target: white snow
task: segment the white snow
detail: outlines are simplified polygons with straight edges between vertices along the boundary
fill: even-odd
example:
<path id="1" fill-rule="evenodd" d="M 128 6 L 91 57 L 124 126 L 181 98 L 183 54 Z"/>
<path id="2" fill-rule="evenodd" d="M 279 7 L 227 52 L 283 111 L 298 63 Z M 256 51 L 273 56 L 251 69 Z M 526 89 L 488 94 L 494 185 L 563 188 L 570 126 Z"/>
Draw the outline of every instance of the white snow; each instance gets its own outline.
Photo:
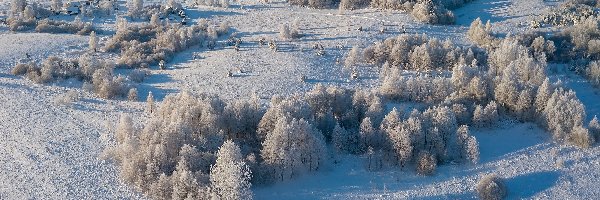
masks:
<path id="1" fill-rule="evenodd" d="M 318 83 L 354 88 L 361 87 L 370 88 L 378 85 L 378 69 L 365 67 L 359 68 L 361 79 L 354 81 L 349 79 L 351 73 L 335 62 L 337 58 L 343 58 L 352 46 L 364 47 L 400 33 L 403 24 L 409 33 L 423 33 L 442 39 L 449 39 L 462 45 L 471 45 L 464 36 L 469 24 L 477 17 L 494 22 L 494 31 L 501 33 L 514 33 L 528 29 L 530 18 L 559 3 L 540 0 L 476 0 L 455 11 L 458 25 L 446 26 L 434 26 L 417 23 L 406 13 L 373 9 L 361 9 L 340 14 L 337 9 L 321 10 L 294 7 L 278 2 L 268 5 L 253 3 L 241 9 L 201 7 L 200 11 L 187 13 L 191 18 L 204 17 L 214 21 L 228 21 L 244 42 L 239 53 L 231 47 L 220 47 L 212 51 L 202 47 L 195 47 L 177 55 L 165 71 L 153 70 L 153 75 L 140 86 L 140 99 L 145 99 L 145 93 L 151 91 L 159 101 L 166 95 L 186 90 L 196 93 L 217 93 L 227 99 L 247 98 L 254 92 L 267 99 L 274 94 L 285 95 L 308 90 Z M 139 124 L 144 122 L 143 103 L 100 99 L 80 89 L 81 83 L 69 80 L 49 85 L 37 85 L 21 77 L 10 75 L 10 70 L 15 63 L 26 61 L 25 53 L 31 54 L 33 60 L 39 61 L 51 55 L 75 57 L 87 48 L 87 37 L 67 34 L 9 33 L 4 25 L 0 28 L 0 199 L 138 199 L 143 197 L 132 188 L 119 180 L 117 167 L 112 163 L 98 159 L 104 147 L 101 135 L 109 132 L 121 113 L 130 113 Z M 532 124 L 506 121 L 496 129 L 472 130 L 480 145 L 481 157 L 479 164 L 441 165 L 433 176 L 420 176 L 409 170 L 402 171 L 396 168 L 373 172 L 366 171 L 361 157 L 348 155 L 335 158 L 339 163 L 331 165 L 325 170 L 283 183 L 253 187 L 257 199 L 475 199 L 474 187 L 480 173 L 494 172 L 506 179 L 509 192 L 508 199 L 593 199 L 599 197 L 600 163 L 600 147 L 596 146 L 584 150 L 554 143 L 546 132 Z M 568 88 L 573 88 L 586 107 L 588 120 L 600 112 L 600 96 L 598 88 L 593 88 L 580 77 L 569 74 L 554 77 L 562 80 Z M 302 38 L 291 41 L 282 41 L 278 37 L 278 28 L 283 23 L 291 24 L 295 19 L 300 23 Z M 56 105 L 53 99 L 71 89 L 79 92 L 82 99 L 70 105 Z M 258 39 L 276 40 L 282 51 L 274 52 L 267 47 L 258 47 Z M 317 56 L 311 46 L 318 43 L 326 48 L 326 56 Z M 108 24 L 100 27 L 108 29 L 101 37 L 108 37 L 112 26 Z M 94 19 L 95 22 L 115 23 L 112 19 Z M 377 33 L 383 25 L 388 30 L 383 34 Z M 234 72 L 233 78 L 225 76 L 228 71 Z M 308 78 L 305 83 L 299 79 L 303 74 Z M 7 8 L 7 3 L 0 3 L 0 7 Z M 356 31 L 361 25 L 366 31 Z M 200 59 L 192 59 L 195 53 Z M 236 73 L 241 68 L 245 73 Z"/>

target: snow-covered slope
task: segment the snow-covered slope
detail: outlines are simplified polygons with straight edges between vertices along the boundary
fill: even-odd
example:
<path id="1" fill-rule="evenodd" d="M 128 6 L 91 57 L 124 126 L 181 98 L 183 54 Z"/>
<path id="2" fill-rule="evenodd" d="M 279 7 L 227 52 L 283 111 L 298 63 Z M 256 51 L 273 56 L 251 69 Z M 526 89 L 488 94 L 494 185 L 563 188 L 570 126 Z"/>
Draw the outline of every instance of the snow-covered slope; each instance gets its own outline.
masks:
<path id="1" fill-rule="evenodd" d="M 98 157 L 103 148 L 99 135 L 105 131 L 105 121 L 114 121 L 120 112 L 126 112 L 137 111 L 131 106 L 124 106 L 117 102 L 102 101 L 84 96 L 80 101 L 68 106 L 54 104 L 54 98 L 67 91 L 63 87 L 51 86 L 35 86 L 28 81 L 1 72 L 0 77 L 0 127 L 0 180 L 0 199 L 70 199 L 103 198 L 112 199 L 137 197 L 136 193 L 119 181 L 116 167 L 112 164 L 102 161 Z"/>

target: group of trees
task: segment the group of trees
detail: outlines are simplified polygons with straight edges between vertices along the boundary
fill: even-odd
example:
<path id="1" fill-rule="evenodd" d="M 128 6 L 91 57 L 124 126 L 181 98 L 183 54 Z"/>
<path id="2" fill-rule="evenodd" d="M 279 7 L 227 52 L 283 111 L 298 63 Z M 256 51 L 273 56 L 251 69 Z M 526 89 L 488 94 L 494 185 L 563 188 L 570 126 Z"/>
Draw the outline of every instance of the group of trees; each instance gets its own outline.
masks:
<path id="1" fill-rule="evenodd" d="M 118 162 L 123 179 L 132 184 L 151 197 L 158 198 L 213 197 L 224 198 L 247 195 L 248 181 L 256 183 L 266 183 L 292 179 L 303 174 L 321 169 L 329 163 L 330 154 L 337 153 L 364 154 L 370 170 L 380 169 L 387 166 L 398 166 L 415 170 L 421 174 L 428 175 L 434 173 L 437 165 L 453 161 L 462 162 L 477 162 L 479 153 L 476 139 L 470 135 L 468 126 L 462 124 L 465 110 L 446 106 L 436 106 L 422 111 L 414 110 L 408 113 L 394 109 L 386 115 L 382 98 L 375 93 L 365 90 L 354 90 L 318 85 L 307 93 L 283 97 L 273 96 L 269 108 L 264 108 L 257 98 L 227 102 L 215 96 L 201 95 L 197 96 L 186 92 L 166 97 L 156 110 L 153 99 L 149 97 L 149 111 L 151 118 L 141 127 L 137 127 L 128 116 L 122 116 L 112 141 L 104 154 Z"/>
<path id="2" fill-rule="evenodd" d="M 257 144 L 255 136 L 256 125 L 259 121 L 254 119 L 260 119 L 262 108 L 255 99 L 248 100 L 237 103 L 227 104 L 217 97 L 211 96 L 195 96 L 184 92 L 174 96 L 167 96 L 158 109 L 151 105 L 151 119 L 141 128 L 136 128 L 129 116 L 122 116 L 116 131 L 114 141 L 105 152 L 108 157 L 117 161 L 121 167 L 121 175 L 123 179 L 132 184 L 151 197 L 159 199 L 176 199 L 193 198 L 206 199 L 210 198 L 223 199 L 244 199 L 251 197 L 250 186 L 251 173 L 250 168 L 255 160 L 249 158 L 256 152 Z"/>
<path id="3" fill-rule="evenodd" d="M 469 29 L 467 33 L 467 38 L 473 42 L 474 43 L 482 47 L 489 49 L 496 46 L 499 40 L 494 35 L 492 31 L 492 27 L 490 21 L 488 20 L 485 25 L 483 23 L 480 18 L 476 18 L 471 24 Z"/>
<path id="4" fill-rule="evenodd" d="M 176 53 L 195 45 L 201 45 L 206 42 L 215 40 L 220 36 L 227 33 L 230 29 L 226 22 L 218 26 L 210 25 L 208 21 L 202 20 L 197 24 L 190 26 L 182 26 L 178 24 L 170 24 L 161 22 L 155 14 L 149 24 L 135 25 L 128 23 L 126 19 L 120 17 L 117 21 L 117 30 L 116 34 L 112 36 L 104 46 L 104 51 L 120 53 L 116 66 L 128 68 L 137 68 L 157 64 L 162 60 L 169 61 Z"/>
<path id="5" fill-rule="evenodd" d="M 557 26 L 569 26 L 580 23 L 590 16 L 597 15 L 596 10 L 600 5 L 596 0 L 569 0 L 564 2 L 556 8 L 551 9 L 550 11 L 543 14 L 539 19 L 533 22 L 543 25 L 545 24 Z"/>
<path id="6" fill-rule="evenodd" d="M 404 101 L 424 102 L 431 103 L 440 102 L 446 99 L 454 91 L 451 79 L 443 77 L 427 77 L 423 75 L 417 76 L 413 76 L 409 74 L 403 74 L 401 70 L 395 69 L 391 69 L 383 79 L 380 88 L 380 93 L 387 98 L 395 100 Z"/>
<path id="7" fill-rule="evenodd" d="M 482 77 L 494 77 L 493 79 L 487 78 L 493 90 L 493 99 L 498 103 L 498 107 L 501 111 L 522 121 L 529 121 L 536 122 L 549 130 L 557 141 L 569 142 L 582 147 L 587 147 L 594 143 L 594 138 L 584 126 L 585 110 L 583 105 L 573 91 L 568 91 L 561 87 L 560 83 L 551 83 L 547 76 L 547 57 L 560 61 L 562 52 L 554 53 L 564 49 L 557 49 L 552 39 L 546 39 L 538 34 L 525 34 L 514 36 L 510 35 L 503 39 L 494 38 L 492 43 L 481 43 L 479 39 L 488 40 L 484 38 L 491 37 L 489 22 L 484 28 L 480 20 L 474 20 L 468 34 L 470 39 L 489 50 L 488 57 L 487 76 Z M 588 35 L 581 38 L 589 38 L 593 31 L 589 22 L 587 25 L 577 25 L 587 27 L 576 33 L 571 31 L 571 34 L 581 34 Z M 573 49 L 588 47 L 586 40 L 575 42 Z M 590 74 L 594 73 L 595 68 L 591 67 L 586 71 Z M 570 41 L 578 41 L 573 39 Z"/>
<path id="8" fill-rule="evenodd" d="M 84 35 L 88 34 L 94 30 L 93 25 L 90 23 L 82 22 L 79 17 L 74 21 L 71 22 L 46 19 L 53 14 L 49 9 L 35 2 L 29 3 L 25 0 L 12 0 L 11 5 L 11 14 L 7 20 L 7 23 L 11 31 L 25 31 L 34 30 L 41 33 L 66 33 Z M 56 7 L 58 2 L 53 2 L 52 7 Z"/>
<path id="9" fill-rule="evenodd" d="M 108 61 L 99 60 L 96 56 L 89 54 L 85 54 L 76 59 L 64 59 L 53 56 L 49 57 L 40 64 L 34 62 L 17 64 L 11 71 L 14 75 L 22 75 L 33 82 L 41 84 L 59 81 L 73 78 L 84 82 L 84 89 L 98 94 L 100 97 L 109 99 L 135 95 L 131 93 L 132 88 L 135 91 L 129 78 L 122 76 L 115 76 L 113 70 L 115 65 Z"/>
<path id="10" fill-rule="evenodd" d="M 583 106 L 572 91 L 567 91 L 561 87 L 560 83 L 552 84 L 546 76 L 548 57 L 553 58 L 556 48 L 553 41 L 536 34 L 510 35 L 501 40 L 492 35 L 489 22 L 485 27 L 480 20 L 475 20 L 468 34 L 472 40 L 487 40 L 492 38 L 493 42 L 481 44 L 487 51 L 487 55 L 476 51 L 453 48 L 450 42 L 446 42 L 442 45 L 436 40 L 428 40 L 426 36 L 411 35 L 402 35 L 397 38 L 392 38 L 368 48 L 362 54 L 356 48 L 352 49 L 346 61 L 347 66 L 364 61 L 378 65 L 382 64 L 380 94 L 389 99 L 420 102 L 435 105 L 439 104 L 448 106 L 461 105 L 466 111 L 468 117 L 462 117 L 464 122 L 482 128 L 491 126 L 503 114 L 525 121 L 536 122 L 549 130 L 557 141 L 569 142 L 585 148 L 594 142 L 594 138 L 583 124 L 585 113 Z M 593 66 L 587 69 L 587 75 L 593 77 L 597 70 Z M 435 73 L 414 73 L 422 69 L 439 71 Z M 449 71 L 453 72 L 449 78 L 445 73 Z"/>
<path id="11" fill-rule="evenodd" d="M 388 38 L 382 42 L 379 42 L 360 51 L 359 49 L 353 49 L 347 57 L 346 67 L 351 67 L 354 65 L 362 63 L 368 64 L 379 65 L 386 63 L 388 67 L 406 70 L 428 71 L 433 70 L 451 70 L 455 65 L 468 63 L 471 64 L 475 59 L 484 60 L 481 54 L 477 51 L 471 48 L 462 48 L 455 45 L 448 40 L 442 42 L 435 38 L 428 38 L 427 35 L 409 34 L 402 34 L 396 37 Z"/>

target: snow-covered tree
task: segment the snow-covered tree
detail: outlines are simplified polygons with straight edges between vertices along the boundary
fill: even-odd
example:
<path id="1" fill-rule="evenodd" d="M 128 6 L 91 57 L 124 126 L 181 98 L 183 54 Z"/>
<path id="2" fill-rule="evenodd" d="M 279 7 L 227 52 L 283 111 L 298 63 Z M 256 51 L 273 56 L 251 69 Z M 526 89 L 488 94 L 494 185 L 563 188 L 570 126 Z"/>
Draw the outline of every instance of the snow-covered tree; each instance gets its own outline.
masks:
<path id="1" fill-rule="evenodd" d="M 36 17 L 36 12 L 33 7 L 32 5 L 27 5 L 24 10 L 23 13 L 23 17 L 28 20 L 34 20 Z"/>
<path id="2" fill-rule="evenodd" d="M 360 125 L 360 131 L 359 129 L 360 139 L 360 148 L 364 151 L 365 151 L 370 147 L 376 149 L 382 148 L 381 147 L 383 140 L 382 136 L 378 133 L 380 132 L 374 128 L 372 123 L 369 117 L 365 117 L 367 118 L 364 118 Z"/>
<path id="3" fill-rule="evenodd" d="M 543 82 L 538 88 L 537 93 L 535 99 L 534 106 L 538 115 L 538 116 L 542 116 L 541 114 L 545 108 L 545 106 L 552 93 L 554 90 L 553 86 L 550 82 L 548 77 Z"/>
<path id="4" fill-rule="evenodd" d="M 326 148 L 322 134 L 306 121 L 302 119 L 299 120 L 295 119 L 290 120 L 285 117 L 279 119 L 273 131 L 269 133 L 263 143 L 263 147 L 261 151 L 261 155 L 265 164 L 271 168 L 271 174 L 275 180 L 287 180 L 304 172 L 309 171 L 316 171 L 325 163 Z"/>
<path id="5" fill-rule="evenodd" d="M 150 24 L 153 26 L 158 27 L 160 26 L 162 22 L 161 22 L 159 14 L 155 13 L 153 14 L 152 15 L 150 20 Z"/>
<path id="6" fill-rule="evenodd" d="M 144 0 L 129 0 L 128 3 L 128 15 L 132 17 L 141 17 L 143 11 L 144 5 Z"/>
<path id="7" fill-rule="evenodd" d="M 190 171 L 188 167 L 188 163 L 185 159 L 181 159 L 176 165 L 176 169 L 173 173 L 171 177 L 172 185 L 172 190 L 171 199 L 176 199 L 180 200 L 187 199 L 196 199 L 198 194 L 199 185 L 192 171 Z"/>
<path id="8" fill-rule="evenodd" d="M 586 115 L 584 105 L 579 100 L 573 91 L 566 91 L 561 88 L 557 88 L 545 104 L 544 115 L 548 129 L 553 134 L 553 138 L 560 141 L 565 141 L 573 131 L 574 128 L 583 126 L 583 121 Z"/>
<path id="9" fill-rule="evenodd" d="M 96 52 L 97 50 L 98 42 L 98 38 L 95 32 L 93 30 L 90 34 L 89 39 L 89 50 L 93 52 Z"/>
<path id="10" fill-rule="evenodd" d="M 341 0 L 339 4 L 339 8 L 340 12 L 346 10 L 353 10 L 358 9 L 365 6 L 369 4 L 369 1 L 363 0 Z"/>
<path id="11" fill-rule="evenodd" d="M 344 128 L 338 124 L 336 124 L 333 130 L 332 137 L 332 141 L 336 149 L 341 152 L 356 153 L 361 152 L 359 145 L 359 135 L 354 131 L 349 131 Z"/>
<path id="12" fill-rule="evenodd" d="M 433 24 L 453 24 L 455 19 L 452 12 L 444 8 L 442 4 L 437 4 L 432 0 L 422 0 L 424 1 L 419 1 L 415 4 L 411 13 L 416 19 L 422 22 Z"/>
<path id="13" fill-rule="evenodd" d="M 357 63 L 361 62 L 361 52 L 359 48 L 355 46 L 351 50 L 348 54 L 346 58 L 345 57 L 344 66 L 349 70 L 353 70 L 356 64 L 359 64 Z"/>
<path id="14" fill-rule="evenodd" d="M 484 47 L 485 48 L 491 48 L 497 45 L 498 42 L 496 38 L 493 36 L 491 28 L 491 24 L 489 19 L 485 25 L 482 22 L 480 18 L 476 18 L 471 24 L 469 29 L 467 33 L 467 37 L 472 41 L 480 46 Z"/>
<path id="15" fill-rule="evenodd" d="M 458 128 L 456 133 L 457 150 L 459 152 L 456 152 L 462 160 L 467 160 L 472 163 L 477 163 L 479 159 L 479 150 L 478 143 L 474 137 L 470 135 L 469 127 L 467 125 L 463 125 Z"/>
<path id="16" fill-rule="evenodd" d="M 392 148 L 395 153 L 399 163 L 402 168 L 410 161 L 412 160 L 413 151 L 413 147 L 411 143 L 411 133 L 408 128 L 404 128 L 400 126 L 396 126 L 396 127 L 387 132 L 390 143 Z"/>
<path id="17" fill-rule="evenodd" d="M 521 90 L 518 99 L 516 103 L 515 111 L 516 111 L 517 118 L 523 121 L 528 121 L 532 120 L 534 114 L 533 103 L 533 93 L 530 89 Z"/>
<path id="18" fill-rule="evenodd" d="M 130 116 L 126 114 L 122 114 L 120 117 L 115 134 L 115 138 L 117 143 L 123 143 L 127 140 L 125 139 L 131 138 L 134 134 L 134 125 Z"/>
<path id="19" fill-rule="evenodd" d="M 569 137 L 569 142 L 570 142 L 575 145 L 582 148 L 588 148 L 594 144 L 595 142 L 594 137 L 587 128 L 579 126 L 573 128 L 572 132 Z"/>
<path id="20" fill-rule="evenodd" d="M 130 101 L 137 101 L 138 99 L 138 95 L 137 88 L 132 88 L 128 91 L 127 98 Z"/>
<path id="21" fill-rule="evenodd" d="M 477 163 L 479 160 L 479 156 L 480 154 L 479 149 L 479 145 L 477 141 L 474 136 L 469 136 L 467 140 L 466 149 L 467 156 L 466 154 L 466 156 L 468 160 L 472 163 Z"/>
<path id="22" fill-rule="evenodd" d="M 252 192 L 250 189 L 251 185 L 250 181 L 251 177 L 251 171 L 244 161 L 239 148 L 235 143 L 228 139 L 221 147 L 217 153 L 217 159 L 215 164 L 211 167 L 210 176 L 212 198 L 217 199 L 237 200 L 238 199 L 252 199 Z"/>
<path id="23" fill-rule="evenodd" d="M 147 106 L 146 105 L 146 110 L 148 113 L 152 113 L 156 110 L 155 106 L 154 99 L 152 92 L 149 92 L 146 100 Z"/>
<path id="24" fill-rule="evenodd" d="M 10 6 L 11 15 L 14 17 L 18 16 L 24 11 L 26 6 L 27 6 L 27 1 L 25 0 L 11 0 L 11 8 Z"/>
<path id="25" fill-rule="evenodd" d="M 497 108 L 495 101 L 491 101 L 489 104 L 484 107 L 477 105 L 474 111 L 472 121 L 474 126 L 481 128 L 486 127 L 490 127 L 494 125 L 498 120 L 499 118 Z"/>
<path id="26" fill-rule="evenodd" d="M 384 118 L 380 126 L 380 130 L 386 132 L 384 131 L 389 131 L 395 128 L 400 125 L 401 115 L 400 117 L 400 112 L 395 108 L 393 108 Z"/>

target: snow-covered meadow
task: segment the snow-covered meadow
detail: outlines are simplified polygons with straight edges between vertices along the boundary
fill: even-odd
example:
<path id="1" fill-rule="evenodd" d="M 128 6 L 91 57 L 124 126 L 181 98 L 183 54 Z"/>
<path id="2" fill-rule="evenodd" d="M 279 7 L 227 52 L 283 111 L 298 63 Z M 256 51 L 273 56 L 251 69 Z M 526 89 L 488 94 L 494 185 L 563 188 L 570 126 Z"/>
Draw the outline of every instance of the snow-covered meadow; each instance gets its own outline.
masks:
<path id="1" fill-rule="evenodd" d="M 405 77 L 421 77 L 414 82 L 438 77 L 456 86 L 451 67 L 422 69 L 406 67 L 401 72 L 387 71 L 394 58 L 375 54 L 371 58 L 384 59 L 387 64 L 367 61 L 367 55 L 349 64 L 347 60 L 354 46 L 363 51 L 404 34 L 427 35 L 427 40 L 436 39 L 441 43 L 450 42 L 460 57 L 476 65 L 492 68 L 497 63 L 488 58 L 497 47 L 489 48 L 469 36 L 470 24 L 477 18 L 491 23 L 490 31 L 501 46 L 501 39 L 536 30 L 547 40 L 567 41 L 576 34 L 562 31 L 579 24 L 562 26 L 543 25 L 533 30 L 532 25 L 562 6 L 567 1 L 521 0 L 473 0 L 451 9 L 456 22 L 448 25 L 422 23 L 409 11 L 364 6 L 353 10 L 341 10 L 336 7 L 318 9 L 298 6 L 282 1 L 238 0 L 226 8 L 203 5 L 193 6 L 192 1 L 181 1 L 189 24 L 205 24 L 182 35 L 190 41 L 172 51 L 159 49 L 170 39 L 160 40 L 161 31 L 139 37 L 158 37 L 159 42 L 149 44 L 157 57 L 140 59 L 151 63 L 141 81 L 131 81 L 133 69 L 127 67 L 128 62 L 138 64 L 135 59 L 124 59 L 126 52 L 138 53 L 125 48 L 109 51 L 102 49 L 124 30 L 120 28 L 119 19 L 126 19 L 130 26 L 146 26 L 152 17 L 129 17 L 127 1 L 115 1 L 117 9 L 106 15 L 103 10 L 80 16 L 50 15 L 51 20 L 79 21 L 92 24 L 98 39 L 98 51 L 90 53 L 90 34 L 42 33 L 36 29 L 11 31 L 10 25 L 0 25 L 0 163 L 0 199 L 97 199 L 196 198 L 227 198 L 227 194 L 237 194 L 231 198 L 245 199 L 245 169 L 252 169 L 251 191 L 254 199 L 478 199 L 477 184 L 485 174 L 494 173 L 505 183 L 507 199 L 595 199 L 600 193 L 600 148 L 596 142 L 587 148 L 579 148 L 571 132 L 580 134 L 577 124 L 562 136 L 557 127 L 546 124 L 550 111 L 540 111 L 526 117 L 519 104 L 493 91 L 504 86 L 483 68 L 470 76 L 489 80 L 484 97 L 457 97 L 451 100 L 419 99 L 409 94 L 386 95 L 384 80 L 394 76 L 381 73 L 397 73 Z M 403 139 L 391 139 L 396 127 L 383 128 L 388 114 L 395 109 L 400 111 L 399 121 L 425 120 L 428 107 L 451 106 L 462 100 L 467 98 L 468 138 L 475 138 L 478 149 L 476 159 L 469 159 L 476 153 L 456 154 L 448 153 L 453 147 L 444 143 L 444 153 L 432 156 L 437 163 L 432 174 L 416 173 L 421 156 L 413 152 L 408 160 L 393 160 L 404 156 Z M 582 62 L 565 60 L 597 60 L 592 43 L 571 52 L 568 43 L 556 43 L 556 56 L 540 59 L 535 52 L 528 64 L 537 66 L 539 60 L 552 86 L 574 91 L 585 110 L 584 127 L 600 112 L 600 89 L 592 83 L 600 76 L 573 69 Z M 78 74 L 39 84 L 29 75 L 35 68 L 27 68 L 25 76 L 13 75 L 13 67 L 19 63 L 35 63 L 40 66 L 50 55 L 65 59 L 77 59 L 90 54 L 98 61 L 117 62 L 117 67 L 97 84 L 95 76 Z M 386 154 L 383 146 L 372 154 L 363 146 L 361 150 L 349 149 L 348 141 L 335 134 L 335 123 L 355 134 L 362 133 L 365 115 L 373 121 L 377 131 L 399 146 L 391 146 L 397 155 Z M 319 152 L 305 151 L 312 157 L 300 159 L 297 169 L 288 172 L 276 171 L 284 157 L 274 149 L 285 149 L 287 153 L 301 150 L 278 148 L 276 132 L 319 134 L 315 137 L 303 135 L 299 140 L 316 145 Z M 339 89 L 328 89 L 325 93 L 336 97 L 358 89 L 366 93 L 361 97 L 352 92 L 349 105 L 356 106 L 356 101 L 366 101 L 366 108 L 338 108 L 339 104 L 329 102 L 329 111 L 318 112 L 310 98 L 319 99 L 317 85 Z M 176 155 L 163 161 L 151 160 L 162 158 L 149 144 L 173 145 L 165 135 L 176 133 L 205 134 L 189 129 L 210 130 L 212 135 L 191 139 L 178 138 L 174 153 L 167 149 L 165 155 Z M 472 122 L 475 104 L 485 106 L 491 101 L 498 101 L 499 113 L 489 127 Z M 529 100 L 532 108 L 542 80 L 524 80 L 521 86 L 535 98 Z M 377 152 L 389 159 L 380 169 L 369 170 L 368 163 Z M 8 19 L 15 0 L 0 1 L 0 19 Z M 163 29 L 179 24 L 182 19 L 174 14 L 160 19 Z M 107 86 L 113 84 L 125 88 L 113 98 L 102 98 Z M 298 32 L 299 37 L 281 36 L 283 24 Z M 244 183 L 230 184 L 219 179 L 235 177 Z M 235 141 L 238 146 L 226 145 L 218 151 L 225 138 Z M 230 117 L 203 119 L 206 112 Z M 135 88 L 137 99 L 128 101 L 129 88 Z M 163 71 L 155 58 L 168 60 Z M 190 147 L 195 150 L 184 156 L 181 149 Z M 307 114 L 315 119 L 291 120 Z M 311 107 L 315 113 L 306 114 L 302 106 Z M 39 1 L 40 5 L 49 7 L 54 1 Z M 122 124 L 130 124 L 136 128 L 124 131 Z M 444 57 L 452 63 L 460 66 L 460 60 Z M 226 33 L 219 33 L 222 24 L 228 24 Z M 168 184 L 161 181 L 165 171 L 169 178 Z M 187 114 L 197 114 L 200 119 L 186 118 Z M 150 92 L 155 104 L 146 103 Z M 149 6 L 156 2 L 166 2 L 146 0 L 144 5 Z M 460 124 L 454 119 L 453 135 Z M 318 167 L 313 166 L 313 155 L 318 158 Z M 218 101 L 202 95 L 218 95 Z M 151 164 L 158 164 L 157 171 L 151 171 Z M 228 193 L 227 187 L 237 188 L 236 192 Z M 155 192 L 163 188 L 171 188 L 169 192 Z M 238 108 L 238 101 L 250 106 Z M 597 30 L 588 37 L 597 39 Z M 430 127 L 421 127 L 426 136 Z M 139 160 L 131 159 L 139 155 L 147 156 Z M 420 56 L 406 59 L 411 63 Z M 234 157 L 220 159 L 220 154 Z M 239 136 L 250 131 L 252 136 Z M 353 141 L 358 147 L 363 141 Z M 131 117 L 129 123 L 122 116 Z M 414 107 L 419 114 L 411 113 Z"/>

